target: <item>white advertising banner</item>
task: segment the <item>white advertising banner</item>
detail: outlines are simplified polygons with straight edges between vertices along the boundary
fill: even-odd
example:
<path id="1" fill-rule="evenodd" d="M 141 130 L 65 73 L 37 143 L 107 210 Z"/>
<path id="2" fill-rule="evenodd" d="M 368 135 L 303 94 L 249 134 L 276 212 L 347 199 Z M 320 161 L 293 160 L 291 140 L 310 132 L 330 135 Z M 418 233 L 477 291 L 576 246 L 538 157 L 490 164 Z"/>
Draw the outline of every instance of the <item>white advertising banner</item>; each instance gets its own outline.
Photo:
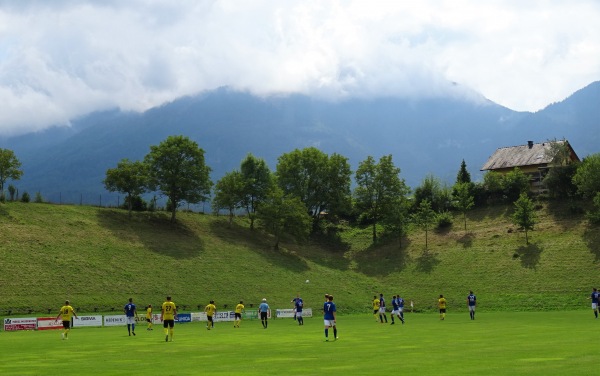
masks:
<path id="1" fill-rule="evenodd" d="M 293 318 L 295 314 L 295 310 L 293 309 L 277 309 L 276 312 L 276 317 L 279 318 Z M 305 317 L 312 317 L 312 308 L 304 308 L 302 312 L 302 316 Z"/>
<path id="2" fill-rule="evenodd" d="M 125 315 L 106 315 L 108 316 L 104 316 L 104 326 L 118 326 L 125 325 L 127 324 L 126 317 Z"/>
<path id="3" fill-rule="evenodd" d="M 37 318 L 37 329 L 40 330 L 59 329 L 63 328 L 62 320 L 60 318 L 56 320 L 56 317 L 39 317 L 41 318 Z"/>
<path id="4" fill-rule="evenodd" d="M 35 330 L 37 327 L 37 318 L 34 317 L 30 318 L 4 318 L 4 331 L 28 330 Z"/>
<path id="5" fill-rule="evenodd" d="M 213 322 L 218 322 L 235 321 L 235 315 L 234 311 L 217 311 L 213 317 Z M 201 321 L 205 322 L 208 321 L 207 316 L 205 312 L 191 312 L 191 321 L 194 322 Z"/>
<path id="6" fill-rule="evenodd" d="M 76 318 L 73 318 L 73 326 L 76 327 L 101 327 L 103 324 L 102 315 L 81 316 L 81 315 Z"/>

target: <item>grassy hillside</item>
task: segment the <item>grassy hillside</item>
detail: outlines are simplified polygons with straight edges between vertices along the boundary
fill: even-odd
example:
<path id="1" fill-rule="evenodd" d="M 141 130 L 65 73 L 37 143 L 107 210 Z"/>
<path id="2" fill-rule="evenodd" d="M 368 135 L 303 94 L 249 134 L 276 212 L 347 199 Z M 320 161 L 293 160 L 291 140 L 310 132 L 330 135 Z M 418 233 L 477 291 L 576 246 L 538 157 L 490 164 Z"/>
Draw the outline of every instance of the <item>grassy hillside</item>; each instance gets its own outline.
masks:
<path id="1" fill-rule="evenodd" d="M 55 312 L 65 299 L 70 299 L 75 307 L 86 312 L 120 310 L 130 295 L 139 305 L 160 304 L 168 293 L 183 310 L 195 310 L 213 298 L 221 309 L 225 303 L 230 307 L 241 299 L 254 306 L 265 296 L 273 308 L 287 308 L 296 292 L 301 293 L 308 307 L 321 307 L 323 293 L 334 294 L 341 313 L 369 311 L 373 294 L 383 292 L 388 299 L 397 292 L 408 301 L 413 301 L 417 310 L 432 310 L 441 292 L 448 298 L 450 310 L 465 310 L 464 301 L 469 289 L 475 290 L 481 310 L 587 309 L 590 289 L 598 283 L 597 273 L 600 262 L 600 229 L 588 225 L 581 215 L 570 215 L 566 207 L 545 205 L 540 211 L 540 223 L 530 237 L 530 245 L 526 247 L 524 234 L 518 232 L 508 219 L 512 208 L 502 206 L 472 211 L 469 216 L 467 233 L 457 220 L 453 228 L 446 232 L 429 234 L 429 251 L 424 250 L 425 233 L 414 230 L 399 248 L 397 241 L 375 247 L 370 244 L 370 229 L 344 229 L 335 239 L 315 240 L 303 245 L 284 243 L 279 251 L 272 250 L 269 236 L 250 231 L 244 218 L 238 218 L 231 228 L 224 217 L 179 212 L 177 225 L 170 225 L 167 213 L 135 213 L 130 220 L 125 211 L 85 206 L 7 203 L 0 206 L 0 316 L 8 312 Z"/>

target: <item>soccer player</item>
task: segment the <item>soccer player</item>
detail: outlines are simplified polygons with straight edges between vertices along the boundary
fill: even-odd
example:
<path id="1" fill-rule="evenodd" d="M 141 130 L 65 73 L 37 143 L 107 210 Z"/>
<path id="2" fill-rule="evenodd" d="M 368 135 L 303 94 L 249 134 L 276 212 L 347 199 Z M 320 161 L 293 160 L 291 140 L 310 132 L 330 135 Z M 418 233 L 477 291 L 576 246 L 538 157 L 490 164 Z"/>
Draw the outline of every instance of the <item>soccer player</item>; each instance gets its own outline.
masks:
<path id="1" fill-rule="evenodd" d="M 382 293 L 380 293 L 379 304 L 379 318 L 381 323 L 384 323 L 384 320 L 382 319 L 385 319 L 385 323 L 389 322 L 387 320 L 385 301 L 384 297 Z"/>
<path id="2" fill-rule="evenodd" d="M 265 330 L 268 326 L 268 314 L 269 306 L 265 297 L 264 299 L 263 297 L 262 302 L 259 306 L 259 311 L 262 325 Z"/>
<path id="3" fill-rule="evenodd" d="M 473 292 L 472 289 L 469 293 L 469 295 L 467 297 L 467 303 L 470 315 L 471 320 L 475 320 L 475 319 L 476 297 Z"/>
<path id="4" fill-rule="evenodd" d="M 440 296 L 438 300 L 438 305 L 440 316 L 440 320 L 444 320 L 445 319 L 446 311 L 446 305 L 447 301 L 446 300 L 441 293 Z"/>
<path id="5" fill-rule="evenodd" d="M 375 295 L 374 294 L 373 301 L 373 313 L 376 322 L 379 322 L 377 317 L 379 313 L 380 303 L 380 302 L 379 298 Z"/>
<path id="6" fill-rule="evenodd" d="M 592 309 L 594 313 L 596 320 L 598 317 L 598 306 L 600 298 L 600 292 L 598 292 L 596 288 L 593 288 L 593 292 L 592 292 L 590 297 L 592 304 Z"/>
<path id="7" fill-rule="evenodd" d="M 392 323 L 390 324 L 395 324 L 395 317 L 393 316 L 397 316 L 401 321 L 404 325 L 404 320 L 401 316 L 400 312 L 399 301 L 400 300 L 399 296 L 394 295 L 392 300 L 392 304 L 393 308 L 391 315 Z"/>
<path id="8" fill-rule="evenodd" d="M 235 308 L 235 313 L 234 328 L 239 328 L 240 326 L 241 318 L 243 310 L 244 312 L 245 307 L 242 300 L 237 304 Z"/>
<path id="9" fill-rule="evenodd" d="M 298 325 L 303 325 L 303 301 L 299 293 L 295 299 L 294 298 L 295 312 L 295 316 L 298 321 Z"/>
<path id="10" fill-rule="evenodd" d="M 400 297 L 399 293 L 397 296 L 398 311 L 399 309 L 400 318 L 403 325 L 405 322 L 403 311 L 404 305 L 404 299 Z"/>
<path id="11" fill-rule="evenodd" d="M 61 307 L 58 314 L 56 318 L 57 319 L 62 316 L 63 327 L 63 331 L 61 334 L 61 339 L 68 339 L 68 334 L 70 330 L 71 320 L 72 315 L 76 318 L 78 318 L 73 308 L 70 304 L 69 300 L 65 300 L 65 305 Z"/>
<path id="12" fill-rule="evenodd" d="M 325 340 L 329 342 L 328 336 L 330 327 L 333 327 L 334 341 L 338 339 L 336 323 L 336 307 L 333 301 L 333 296 L 329 294 L 328 300 L 324 305 L 323 312 L 324 310 L 324 322 L 325 330 L 324 328 L 325 336 Z"/>
<path id="13" fill-rule="evenodd" d="M 135 332 L 135 320 L 137 316 L 137 313 L 136 306 L 133 302 L 132 298 L 129 298 L 129 302 L 124 306 L 124 312 L 126 316 L 127 327 L 128 331 L 130 337 L 133 332 L 134 337 L 136 335 Z"/>
<path id="14" fill-rule="evenodd" d="M 176 304 L 171 300 L 171 296 L 167 296 L 166 301 L 162 304 L 161 315 L 161 321 L 163 321 L 163 325 L 165 336 L 165 341 L 169 341 L 169 337 L 171 341 L 173 341 L 174 327 L 174 321 L 177 315 Z"/>
<path id="15" fill-rule="evenodd" d="M 211 300 L 207 306 L 206 304 L 205 310 L 207 317 L 207 330 L 209 330 L 212 328 L 214 328 L 214 324 L 213 317 L 216 312 L 216 307 L 213 300 Z"/>
<path id="16" fill-rule="evenodd" d="M 146 320 L 148 324 L 147 330 L 151 331 L 152 329 L 153 331 L 152 324 L 153 326 L 152 319 L 152 306 L 150 303 L 147 307 L 146 312 Z"/>

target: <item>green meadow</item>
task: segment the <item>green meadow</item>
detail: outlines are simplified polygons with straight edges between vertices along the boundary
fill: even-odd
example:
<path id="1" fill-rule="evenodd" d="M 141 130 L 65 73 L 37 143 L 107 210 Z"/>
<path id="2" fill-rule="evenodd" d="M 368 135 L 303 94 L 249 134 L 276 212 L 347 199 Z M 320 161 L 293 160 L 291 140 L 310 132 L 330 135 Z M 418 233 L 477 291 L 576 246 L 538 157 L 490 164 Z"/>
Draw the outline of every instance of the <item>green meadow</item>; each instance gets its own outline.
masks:
<path id="1" fill-rule="evenodd" d="M 371 315 L 342 315 L 338 317 L 339 340 L 325 342 L 321 317 L 306 318 L 304 326 L 300 327 L 291 319 L 271 319 L 268 329 L 263 329 L 258 320 L 245 320 L 238 330 L 231 323 L 217 322 L 214 330 L 207 331 L 202 323 L 176 324 L 174 342 L 165 342 L 163 331 L 157 324 L 151 333 L 141 324 L 137 329 L 137 336 L 128 337 L 126 327 L 84 328 L 72 330 L 68 340 L 61 340 L 58 330 L 0 333 L 0 345 L 2 349 L 1 375 L 43 375 L 66 374 L 127 375 L 135 374 L 194 375 L 201 374 L 224 375 L 341 374 L 356 375 L 376 374 L 455 375 L 590 375 L 598 373 L 598 324 L 591 311 L 525 312 L 487 312 L 483 310 L 477 313 L 475 321 L 471 321 L 467 313 L 450 312 L 444 321 L 440 321 L 436 313 L 405 313 L 406 325 L 377 324 Z"/>

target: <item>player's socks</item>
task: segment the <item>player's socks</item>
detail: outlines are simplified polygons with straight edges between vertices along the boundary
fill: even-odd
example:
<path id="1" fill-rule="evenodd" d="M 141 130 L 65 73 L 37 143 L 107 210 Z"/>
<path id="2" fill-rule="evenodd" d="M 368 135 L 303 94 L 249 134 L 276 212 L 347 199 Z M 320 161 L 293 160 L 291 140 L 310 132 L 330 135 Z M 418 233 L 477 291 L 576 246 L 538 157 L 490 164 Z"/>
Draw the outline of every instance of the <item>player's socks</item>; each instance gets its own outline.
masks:
<path id="1" fill-rule="evenodd" d="M 337 329 L 334 325 L 333 331 L 335 340 L 336 339 L 338 338 L 337 332 Z"/>
<path id="2" fill-rule="evenodd" d="M 133 335 L 135 336 L 135 324 L 132 324 L 131 326 Z"/>
<path id="3" fill-rule="evenodd" d="M 325 329 L 325 338 L 328 339 L 328 329 Z"/>
<path id="4" fill-rule="evenodd" d="M 170 329 L 170 341 L 173 341 L 174 329 Z"/>

